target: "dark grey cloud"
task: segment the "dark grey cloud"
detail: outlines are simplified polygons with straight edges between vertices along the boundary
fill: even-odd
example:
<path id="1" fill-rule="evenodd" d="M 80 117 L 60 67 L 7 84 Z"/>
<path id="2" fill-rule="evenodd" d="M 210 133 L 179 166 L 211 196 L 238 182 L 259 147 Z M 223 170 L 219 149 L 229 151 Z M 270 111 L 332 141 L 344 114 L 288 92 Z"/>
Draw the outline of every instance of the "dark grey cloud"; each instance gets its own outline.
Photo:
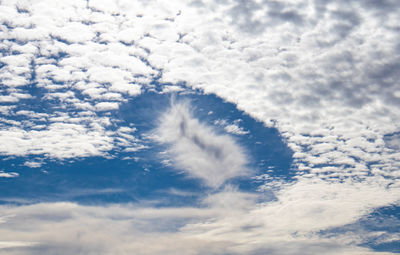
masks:
<path id="1" fill-rule="evenodd" d="M 398 152 L 400 151 L 400 133 L 392 133 L 394 134 L 389 134 L 385 136 L 384 135 L 384 140 L 387 147 Z"/>
<path id="2" fill-rule="evenodd" d="M 398 12 L 400 9 L 400 2 L 395 0 L 366 0 L 360 2 L 364 7 L 379 15 L 386 14 L 394 12 Z M 380 18 L 384 19 L 384 15 Z"/>
<path id="3" fill-rule="evenodd" d="M 252 0 L 240 0 L 235 2 L 235 3 L 228 13 L 231 15 L 232 23 L 244 32 L 254 34 L 261 33 L 270 26 L 274 26 L 286 23 L 291 23 L 300 26 L 304 24 L 304 18 L 297 10 L 296 6 L 291 6 L 282 2 L 265 0 L 261 2 L 257 2 Z M 264 13 L 260 16 L 255 17 L 257 12 L 261 12 Z"/>

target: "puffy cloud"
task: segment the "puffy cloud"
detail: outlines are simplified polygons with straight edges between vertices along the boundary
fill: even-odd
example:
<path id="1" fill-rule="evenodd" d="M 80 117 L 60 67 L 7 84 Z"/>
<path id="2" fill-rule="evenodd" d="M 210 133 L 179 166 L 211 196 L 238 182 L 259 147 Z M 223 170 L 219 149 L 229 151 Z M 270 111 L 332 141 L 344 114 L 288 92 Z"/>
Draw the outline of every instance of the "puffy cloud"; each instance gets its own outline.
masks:
<path id="1" fill-rule="evenodd" d="M 368 159 L 376 159 L 377 153 L 390 154 L 381 143 L 383 136 L 389 133 L 398 132 L 400 120 L 396 95 L 397 79 L 396 67 L 398 48 L 395 42 L 399 34 L 392 29 L 392 24 L 399 20 L 398 14 L 391 11 L 388 19 L 384 20 L 379 19 L 370 4 L 359 4 L 354 1 L 348 3 L 316 1 L 311 2 L 291 1 L 283 4 L 279 3 L 252 1 L 224 2 L 223 7 L 216 7 L 213 1 L 202 1 L 202 5 L 197 6 L 198 10 L 210 12 L 201 19 L 210 19 L 198 25 L 196 30 L 186 34 L 182 39 L 185 43 L 185 54 L 164 64 L 162 80 L 166 82 L 180 82 L 183 72 L 187 85 L 212 93 L 237 104 L 239 108 L 268 124 L 273 123 L 284 134 L 292 149 L 298 152 L 314 152 L 317 159 L 310 156 L 298 158 L 305 163 L 316 166 L 328 163 L 340 167 L 355 166 L 354 158 L 365 171 L 371 171 L 371 163 Z M 322 142 L 326 148 L 330 147 L 345 154 L 346 160 L 342 156 L 337 158 L 320 150 Z M 396 162 L 389 159 L 393 156 L 384 156 L 387 167 L 392 169 Z M 160 55 L 159 47 L 149 47 L 153 55 Z M 352 142 L 361 136 L 367 141 L 357 145 Z M 392 3 L 382 3 L 381 9 L 387 6 L 398 6 Z M 393 171 L 386 171 L 388 175 L 396 176 Z M 163 42 L 164 47 L 173 47 Z M 324 135 L 314 134 L 317 130 Z M 330 136 L 331 140 L 326 140 L 326 135 Z M 302 137 L 301 144 L 297 138 Z M 221 17 L 226 14 L 227 20 Z M 363 156 L 360 151 L 367 152 Z M 308 146 L 300 145 L 307 142 Z M 346 146 L 342 151 L 344 141 Z"/>
<path id="2" fill-rule="evenodd" d="M 64 158 L 83 157 L 87 156 L 102 155 L 113 147 L 112 143 L 113 139 L 107 136 L 104 129 L 92 129 L 78 124 L 64 123 L 55 123 L 42 130 L 36 130 L 28 131 L 18 128 L 13 128 L 0 131 L 0 153 L 3 155 L 12 155 L 23 156 L 28 154 L 39 155 L 43 154 L 60 159 Z"/>
<path id="3" fill-rule="evenodd" d="M 30 161 L 28 161 L 23 164 L 26 166 L 32 168 L 38 168 L 42 166 L 42 163 L 40 162 Z"/>
<path id="4" fill-rule="evenodd" d="M 224 127 L 224 129 L 229 133 L 230 133 L 238 135 L 244 135 L 249 133 L 249 131 L 246 131 L 242 128 L 235 124 L 231 124 Z"/>
<path id="5" fill-rule="evenodd" d="M 96 110 L 99 111 L 104 111 L 117 110 L 119 108 L 119 104 L 115 102 L 100 102 L 95 105 Z"/>

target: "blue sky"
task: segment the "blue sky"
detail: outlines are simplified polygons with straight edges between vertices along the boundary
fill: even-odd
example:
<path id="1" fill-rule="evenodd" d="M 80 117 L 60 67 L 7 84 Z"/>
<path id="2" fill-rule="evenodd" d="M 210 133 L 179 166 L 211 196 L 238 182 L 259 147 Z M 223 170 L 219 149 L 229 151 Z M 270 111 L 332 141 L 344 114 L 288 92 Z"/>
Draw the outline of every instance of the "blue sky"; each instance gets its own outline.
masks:
<path id="1" fill-rule="evenodd" d="M 210 192 L 202 181 L 187 176 L 180 168 L 178 172 L 171 161 L 168 165 L 162 162 L 166 160 L 162 154 L 167 150 L 166 146 L 146 137 L 150 135 L 157 127 L 160 117 L 171 105 L 171 100 L 189 102 L 196 118 L 200 121 L 210 126 L 218 134 L 231 136 L 243 149 L 249 159 L 245 166 L 252 170 L 252 175 L 256 176 L 268 173 L 271 178 L 277 178 L 289 181 L 294 174 L 290 171 L 293 152 L 285 144 L 277 129 L 265 127 L 261 122 L 253 119 L 243 112 L 237 110 L 233 104 L 225 102 L 221 99 L 213 95 L 204 95 L 197 91 L 187 91 L 184 95 L 174 94 L 160 94 L 153 92 L 145 93 L 121 105 L 119 111 L 112 116 L 123 124 L 134 126 L 136 134 L 145 148 L 135 152 L 124 152 L 121 148 L 109 151 L 107 157 L 87 157 L 58 161 L 47 159 L 41 155 L 26 157 L 12 157 L 6 156 L 2 157 L 3 168 L 19 174 L 18 178 L 2 178 L 2 193 L 3 203 L 25 203 L 49 201 L 69 201 L 92 204 L 97 203 L 137 202 L 148 199 L 163 199 L 168 201 L 160 201 L 165 206 L 182 206 Z M 240 177 L 231 179 L 232 184 L 246 191 L 256 192 L 261 182 L 249 176 Z M 171 193 L 172 190 L 191 193 L 190 199 Z M 32 168 L 25 162 L 40 162 L 41 166 Z M 230 125 L 239 129 L 227 132 L 225 128 Z M 46 105 L 36 111 L 46 112 Z M 111 130 L 119 128 L 115 125 Z"/>
<path id="2" fill-rule="evenodd" d="M 400 5 L 395 1 L 240 1 L 189 0 L 181 1 L 163 1 L 50 0 L 20 1 L 0 1 L 0 254 L 322 254 L 400 254 L 400 156 L 400 128 L 399 39 Z"/>

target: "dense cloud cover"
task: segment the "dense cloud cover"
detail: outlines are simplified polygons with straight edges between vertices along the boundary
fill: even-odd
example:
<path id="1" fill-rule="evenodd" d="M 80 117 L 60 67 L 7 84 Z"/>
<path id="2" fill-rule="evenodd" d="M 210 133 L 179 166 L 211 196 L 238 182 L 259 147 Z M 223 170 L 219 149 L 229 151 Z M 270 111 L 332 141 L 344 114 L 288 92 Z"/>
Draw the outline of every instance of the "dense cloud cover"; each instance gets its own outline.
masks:
<path id="1" fill-rule="evenodd" d="M 361 218 L 384 206 L 399 206 L 400 188 L 400 71 L 400 3 L 394 0 L 336 1 L 203 0 L 167 1 L 44 0 L 24 1 L 2 0 L 0 7 L 0 154 L 5 157 L 30 157 L 24 164 L 36 170 L 47 160 L 70 160 L 87 157 L 114 157 L 109 153 L 114 150 L 134 153 L 146 147 L 133 124 L 122 122 L 117 118 L 121 105 L 143 93 L 184 93 L 193 89 L 219 96 L 268 126 L 277 128 L 294 154 L 293 169 L 296 181 L 288 183 L 283 180 L 271 181 L 267 173 L 253 177 L 264 182 L 258 193 L 248 193 L 224 183 L 232 178 L 252 175 L 247 163 L 252 157 L 234 140 L 234 135 L 249 134 L 235 123 L 223 125 L 227 134 L 221 134 L 195 117 L 188 104 L 176 102 L 160 117 L 158 127 L 148 136 L 167 146 L 166 153 L 175 167 L 193 179 L 200 179 L 210 190 L 202 197 L 199 208 L 154 208 L 147 204 L 131 205 L 91 206 L 68 203 L 43 203 L 15 206 L 1 205 L 0 222 L 0 254 L 86 254 L 92 253 L 113 254 L 178 254 L 299 254 L 376 254 L 370 248 L 357 246 L 373 238 L 379 244 L 400 242 L 399 232 L 369 229 L 356 225 Z M 18 171 L 0 168 L 0 179 L 20 178 Z M 398 226 L 400 221 L 389 217 L 382 218 Z M 350 232 L 337 231 L 342 226 L 352 226 Z M 265 198 L 272 191 L 273 197 Z"/>

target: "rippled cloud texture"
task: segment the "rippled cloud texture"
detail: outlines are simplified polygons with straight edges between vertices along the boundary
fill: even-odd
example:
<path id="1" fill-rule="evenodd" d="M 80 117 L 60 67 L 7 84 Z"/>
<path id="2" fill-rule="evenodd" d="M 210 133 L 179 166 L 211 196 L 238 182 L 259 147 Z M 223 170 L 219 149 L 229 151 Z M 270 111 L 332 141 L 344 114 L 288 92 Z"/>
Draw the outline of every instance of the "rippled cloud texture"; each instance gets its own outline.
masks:
<path id="1" fill-rule="evenodd" d="M 225 133 L 210 123 L 202 122 L 191 110 L 190 104 L 177 101 L 159 117 L 158 126 L 150 136 L 163 146 L 169 163 L 189 179 L 200 181 L 205 187 L 196 206 L 158 208 L 147 201 L 138 203 L 89 205 L 63 201 L 51 202 L 14 201 L 0 205 L 0 254 L 336 254 L 393 254 L 399 251 L 400 235 L 398 230 L 365 227 L 377 221 L 375 217 L 380 208 L 399 208 L 400 186 L 400 2 L 395 0 L 337 1 L 201 0 L 158 1 L 98 0 L 0 0 L 0 155 L 6 160 L 21 157 L 24 165 L 38 171 L 47 161 L 56 162 L 94 157 L 114 158 L 113 151 L 131 152 L 133 161 L 137 152 L 146 148 L 146 138 L 139 135 L 134 125 L 119 121 L 118 114 L 123 105 L 143 93 L 176 93 L 194 90 L 217 95 L 267 126 L 276 128 L 293 153 L 293 180 L 272 179 L 269 172 L 256 173 L 248 167 L 251 157 L 234 136 L 249 135 L 250 127 L 239 127 L 240 122 L 224 125 Z M 245 191 L 230 182 L 236 178 L 249 178 L 262 183 L 257 190 Z M 20 178 L 19 168 L 5 169 L 0 164 L 0 179 L 6 182 Z M 400 226 L 398 212 L 383 215 L 379 220 L 385 226 Z M 382 247 L 386 253 L 379 253 L 374 247 Z M 181 191 L 182 197 L 191 195 Z"/>

